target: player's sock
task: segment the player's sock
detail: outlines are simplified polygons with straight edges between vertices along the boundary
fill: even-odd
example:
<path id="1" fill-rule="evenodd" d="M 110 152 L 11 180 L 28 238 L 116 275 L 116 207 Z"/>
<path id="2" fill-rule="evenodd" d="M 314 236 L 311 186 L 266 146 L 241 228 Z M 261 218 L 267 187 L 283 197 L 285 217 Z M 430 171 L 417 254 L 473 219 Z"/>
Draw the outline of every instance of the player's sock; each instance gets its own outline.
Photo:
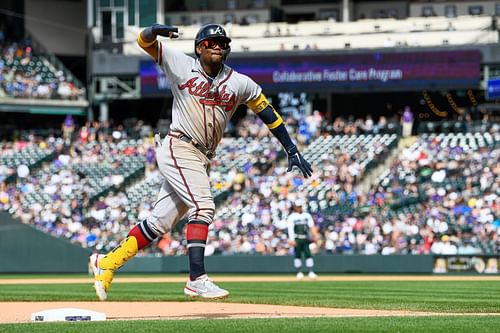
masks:
<path id="1" fill-rule="evenodd" d="M 99 267 L 102 269 L 108 269 L 114 271 L 121 267 L 131 258 L 136 255 L 138 251 L 148 245 L 157 237 L 148 226 L 146 221 L 143 221 L 135 226 L 129 233 L 127 238 L 123 240 L 120 244 L 111 251 L 103 258 L 99 262 Z"/>
<path id="2" fill-rule="evenodd" d="M 302 260 L 298 258 L 295 258 L 294 261 L 294 266 L 296 270 L 297 273 L 301 272 L 302 264 Z"/>
<path id="3" fill-rule="evenodd" d="M 138 224 L 129 232 L 128 236 L 133 236 L 135 237 L 137 241 L 138 249 L 139 250 L 147 246 L 158 237 L 157 233 L 154 232 L 148 224 L 146 219 Z"/>
<path id="4" fill-rule="evenodd" d="M 188 221 L 186 237 L 188 245 L 188 250 L 190 269 L 190 278 L 192 281 L 204 274 L 206 274 L 204 264 L 204 254 L 208 232 L 208 224 L 204 222 L 196 220 Z"/>

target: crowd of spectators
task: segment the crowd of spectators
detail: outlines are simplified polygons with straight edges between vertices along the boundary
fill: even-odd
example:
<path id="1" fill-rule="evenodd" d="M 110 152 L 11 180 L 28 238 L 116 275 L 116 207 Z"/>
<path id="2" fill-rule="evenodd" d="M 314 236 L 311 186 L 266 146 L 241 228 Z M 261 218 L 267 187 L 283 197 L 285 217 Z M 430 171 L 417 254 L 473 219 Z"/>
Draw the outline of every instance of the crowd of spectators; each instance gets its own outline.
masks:
<path id="1" fill-rule="evenodd" d="M 385 246 L 386 251 L 399 253 L 408 248 L 408 243 L 413 244 L 411 253 L 463 254 L 464 250 L 479 253 L 491 253 L 500 251 L 499 233 L 500 219 L 500 134 L 499 127 L 493 126 L 489 132 L 465 136 L 458 134 L 421 136 L 413 146 L 402 151 L 392 164 L 377 191 L 382 195 L 384 200 L 390 195 L 390 205 L 399 208 L 400 213 L 390 216 L 388 228 L 392 228 L 399 233 L 393 236 Z M 408 233 L 407 225 L 416 226 L 419 233 Z M 406 211 L 401 210 L 406 206 Z"/>
<path id="2" fill-rule="evenodd" d="M 452 166 L 457 156 L 446 149 L 439 149 L 435 138 L 430 141 L 423 139 L 416 144 L 424 155 L 409 154 L 409 150 L 403 151 L 391 166 L 390 174 L 395 175 L 387 186 L 377 184 L 366 193 L 358 193 L 353 189 L 347 191 L 345 187 L 327 192 L 324 200 L 331 209 L 315 210 L 312 215 L 323 236 L 311 246 L 312 252 L 330 254 L 452 254 L 491 254 L 500 252 L 499 232 L 500 222 L 500 149 L 498 145 L 478 151 L 460 152 L 458 165 Z M 218 210 L 211 229 L 206 254 L 267 254 L 284 255 L 291 254 L 291 249 L 287 241 L 286 220 L 292 202 L 298 198 L 305 198 L 310 208 L 318 198 L 296 190 L 301 177 L 288 173 L 283 166 L 278 166 L 268 175 L 261 175 L 256 170 L 241 175 L 241 182 L 234 186 L 228 201 Z M 460 188 L 447 186 L 439 176 L 448 160 L 454 173 L 450 172 L 446 181 L 452 181 L 463 170 L 466 187 Z M 441 165 L 426 165 L 431 171 L 428 181 L 419 179 L 408 171 L 429 173 L 427 169 L 422 169 L 421 156 L 427 155 L 428 159 L 435 158 L 436 149 L 440 151 Z M 162 249 L 169 255 L 182 254 L 186 251 L 181 238 L 169 236 Z M 407 169 L 409 179 L 415 177 L 402 186 L 402 181 L 398 179 L 398 168 Z M 423 195 L 416 204 L 403 205 L 406 201 L 416 198 L 421 191 Z M 475 190 L 473 184 L 478 182 L 479 186 Z"/>
<path id="3" fill-rule="evenodd" d="M 411 148 L 405 149 L 398 156 L 387 173 L 391 176 L 387 185 L 375 184 L 367 193 L 359 193 L 347 182 L 327 192 L 323 200 L 329 209 L 315 210 L 313 214 L 315 222 L 321 231 L 322 238 L 311 245 L 313 252 L 333 254 L 463 254 L 485 254 L 498 253 L 500 249 L 499 233 L 500 229 L 500 149 L 499 127 L 493 127 L 488 135 L 494 138 L 493 146 L 472 149 L 442 145 L 440 137 L 423 137 Z M 320 199 L 309 192 L 298 192 L 302 178 L 287 172 L 283 165 L 272 168 L 272 173 L 264 175 L 255 170 L 241 175 L 241 181 L 234 186 L 229 200 L 217 211 L 207 248 L 207 253 L 230 254 L 246 253 L 286 255 L 291 253 L 286 234 L 286 218 L 292 202 L 298 197 L 306 199 L 310 208 Z M 174 243 L 177 249 L 168 248 L 166 254 L 177 254 L 185 250 L 178 240 Z M 322 168 L 328 168 L 330 161 L 323 161 Z M 401 174 L 408 179 L 398 179 Z M 321 174 L 317 169 L 314 176 Z M 421 173 L 424 177 L 417 177 Z"/>
<path id="4" fill-rule="evenodd" d="M 496 253 L 500 252 L 500 131 L 494 125 L 487 133 L 495 144 L 485 147 L 451 147 L 438 136 L 421 136 L 414 145 L 401 151 L 386 174 L 365 193 L 357 191 L 357 184 L 362 177 L 352 177 L 352 173 L 362 156 L 347 156 L 340 151 L 335 151 L 315 168 L 311 181 L 306 184 L 300 174 L 286 172 L 285 160 L 278 160 L 279 144 L 268 138 L 267 130 L 255 118 L 243 118 L 237 130 L 239 137 L 254 138 L 249 145 L 238 147 L 231 141 L 221 143 L 219 155 L 213 162 L 213 184 L 215 189 L 226 191 L 227 198 L 218 206 L 207 244 L 206 254 L 262 254 L 287 255 L 293 252 L 287 241 L 286 221 L 292 202 L 299 198 L 305 200 L 322 237 L 310 245 L 313 253 L 336 254 L 361 254 Z M 79 128 L 69 120 L 62 126 L 67 128 L 66 139 L 50 137 L 29 143 L 51 147 L 58 156 L 50 165 L 61 165 L 57 172 L 41 178 L 39 173 L 17 180 L 17 184 L 0 182 L 0 209 L 6 209 L 24 222 L 87 247 L 102 251 L 109 250 L 125 237 L 131 226 L 146 217 L 152 209 L 161 180 L 155 161 L 152 132 L 136 144 L 120 146 L 119 142 L 127 142 L 128 132 L 121 127 L 110 128 L 107 124 L 89 123 Z M 138 201 L 134 199 L 129 188 L 120 183 L 107 193 L 95 198 L 88 198 L 88 180 L 67 165 L 83 162 L 108 163 L 107 158 L 116 154 L 142 156 L 145 161 L 145 178 L 139 181 L 150 187 L 149 195 Z M 337 120 L 332 128 L 322 128 L 321 114 L 315 113 L 302 121 L 288 120 L 303 151 L 316 139 L 331 135 L 324 130 L 343 135 L 376 133 L 387 126 L 382 118 L 375 129 L 373 120 Z M 183 256 L 187 251 L 181 224 L 145 251 Z M 35 190 L 51 194 L 50 204 L 37 203 L 26 205 L 26 197 Z M 254 159 L 223 169 L 225 163 L 239 155 L 251 153 Z M 319 193 L 315 190 L 326 183 L 325 190 Z M 75 193 L 64 198 L 59 193 Z M 115 147 L 112 153 L 102 147 Z"/>
<path id="5" fill-rule="evenodd" d="M 80 166 L 90 165 L 94 167 L 115 170 L 128 157 L 138 156 L 143 157 L 147 173 L 156 162 L 154 155 L 154 143 L 152 138 L 148 137 L 142 140 L 127 140 L 127 132 L 120 127 L 111 129 L 96 122 L 88 123 L 76 130 L 71 118 L 67 118 L 62 126 L 69 128 L 70 141 L 52 136 L 44 138 L 30 137 L 28 144 L 48 147 L 54 151 L 56 158 L 23 176 L 17 175 L 16 183 L 0 182 L 0 209 L 7 210 L 24 223 L 31 224 L 42 230 L 57 236 L 63 236 L 86 247 L 97 247 L 97 239 L 103 242 L 120 228 L 126 229 L 129 225 L 137 223 L 136 207 L 126 207 L 126 201 L 124 177 L 118 172 L 109 174 L 97 180 L 91 176 L 80 171 Z M 108 194 L 104 193 L 95 199 L 90 196 L 96 185 L 96 180 L 99 186 L 112 189 Z M 130 211 L 129 215 L 122 213 L 126 210 Z M 121 214 L 115 214 L 118 208 Z M 116 207 L 116 201 L 120 206 Z"/>
<path id="6" fill-rule="evenodd" d="M 78 88 L 73 82 L 69 81 L 62 70 L 58 70 L 44 57 L 35 55 L 29 41 L 13 43 L 2 46 L 0 53 L 0 97 L 26 98 L 75 100 L 83 98 L 85 93 L 83 89 Z"/>

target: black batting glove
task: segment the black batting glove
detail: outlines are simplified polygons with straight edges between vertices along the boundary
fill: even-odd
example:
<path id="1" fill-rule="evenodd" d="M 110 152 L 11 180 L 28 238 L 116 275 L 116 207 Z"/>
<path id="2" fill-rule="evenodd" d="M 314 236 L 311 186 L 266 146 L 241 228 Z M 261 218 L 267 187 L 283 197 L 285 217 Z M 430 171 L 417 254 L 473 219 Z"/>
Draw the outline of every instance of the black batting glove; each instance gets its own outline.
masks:
<path id="1" fill-rule="evenodd" d="M 155 24 L 150 28 L 152 29 L 152 33 L 157 36 L 162 36 L 172 38 L 176 38 L 179 36 L 178 33 L 178 28 L 173 26 L 169 26 L 160 24 Z"/>
<path id="2" fill-rule="evenodd" d="M 292 171 L 294 165 L 295 166 L 296 166 L 300 169 L 306 179 L 312 175 L 312 169 L 310 163 L 306 161 L 298 151 L 297 147 L 295 146 L 288 150 L 287 149 L 288 159 L 288 172 Z"/>

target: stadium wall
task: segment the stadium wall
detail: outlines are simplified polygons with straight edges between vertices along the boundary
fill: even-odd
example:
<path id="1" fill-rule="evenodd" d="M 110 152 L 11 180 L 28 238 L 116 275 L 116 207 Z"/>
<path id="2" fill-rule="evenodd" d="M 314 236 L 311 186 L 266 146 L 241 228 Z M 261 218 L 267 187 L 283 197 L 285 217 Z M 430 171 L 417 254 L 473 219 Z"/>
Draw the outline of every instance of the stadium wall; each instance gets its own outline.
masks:
<path id="1" fill-rule="evenodd" d="M 75 273 L 87 271 L 87 259 L 91 252 L 90 250 L 82 248 L 69 242 L 49 235 L 36 229 L 30 225 L 26 225 L 12 218 L 8 213 L 0 212 L 0 273 Z"/>
<path id="2" fill-rule="evenodd" d="M 92 251 L 71 243 L 66 240 L 54 237 L 36 229 L 32 226 L 23 224 L 5 212 L 0 212 L 0 273 L 88 273 L 87 260 Z M 483 273 L 490 274 L 498 274 L 500 265 L 500 255 L 460 255 L 448 256 L 414 255 L 317 255 L 313 257 L 315 262 L 314 270 L 319 273 L 359 273 L 404 274 L 450 273 L 471 274 Z M 229 255 L 227 256 L 212 256 L 206 257 L 207 271 L 215 273 L 271 273 L 287 273 L 294 274 L 293 256 Z M 148 255 L 136 257 L 125 265 L 120 271 L 130 273 L 188 273 L 188 261 L 186 256 L 177 256 Z"/>
<path id="3" fill-rule="evenodd" d="M 425 255 L 421 256 L 401 255 L 386 256 L 378 255 L 371 256 L 355 255 L 318 255 L 314 257 L 315 263 L 314 270 L 319 273 L 431 273 L 433 266 L 432 256 Z M 207 271 L 217 273 L 294 273 L 293 256 L 287 256 L 234 255 L 236 256 L 216 256 L 206 257 L 206 263 Z M 188 273 L 188 262 L 185 256 L 179 257 L 145 257 L 135 258 L 122 268 L 123 272 L 178 273 Z"/>
<path id="4" fill-rule="evenodd" d="M 92 251 L 80 247 L 65 240 L 54 237 L 16 220 L 7 213 L 0 211 L 0 273 L 87 273 L 87 259 Z M 315 259 L 315 270 L 320 273 L 343 273 L 347 272 L 374 273 L 432 273 L 433 265 L 432 256 L 406 256 L 402 255 L 386 256 L 373 256 L 351 255 L 346 256 L 318 255 Z M 206 258 L 207 271 L 221 273 L 290 273 L 294 272 L 292 256 L 274 256 L 242 255 L 240 256 L 212 256 Z M 186 273 L 188 269 L 188 262 L 185 256 L 174 257 L 152 256 L 145 256 L 135 258 L 125 265 L 121 271 L 135 273 L 141 272 L 152 273 Z"/>

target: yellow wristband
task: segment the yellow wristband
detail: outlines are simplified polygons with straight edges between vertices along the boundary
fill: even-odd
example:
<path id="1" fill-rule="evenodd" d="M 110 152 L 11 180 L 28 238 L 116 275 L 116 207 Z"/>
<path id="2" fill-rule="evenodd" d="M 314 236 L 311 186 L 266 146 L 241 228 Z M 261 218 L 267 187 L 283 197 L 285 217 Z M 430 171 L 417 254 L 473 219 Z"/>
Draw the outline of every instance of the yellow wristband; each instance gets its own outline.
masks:
<path id="1" fill-rule="evenodd" d="M 157 40 L 156 39 L 150 42 L 147 42 L 142 39 L 142 36 L 140 32 L 137 39 L 138 44 L 142 47 L 145 48 L 147 48 L 151 46 L 157 42 Z"/>

